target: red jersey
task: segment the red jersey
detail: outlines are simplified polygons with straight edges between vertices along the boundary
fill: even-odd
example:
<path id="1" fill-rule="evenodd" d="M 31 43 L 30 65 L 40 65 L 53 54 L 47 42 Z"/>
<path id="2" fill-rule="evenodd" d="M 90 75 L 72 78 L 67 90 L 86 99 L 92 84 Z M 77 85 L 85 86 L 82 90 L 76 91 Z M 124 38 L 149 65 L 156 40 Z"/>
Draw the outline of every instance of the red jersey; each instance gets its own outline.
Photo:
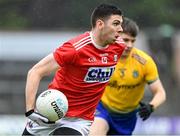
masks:
<path id="1" fill-rule="evenodd" d="M 109 45 L 103 48 L 95 44 L 93 40 L 90 31 L 85 33 L 80 35 L 72 39 L 65 43 L 57 49 L 54 53 L 54 57 L 57 62 L 61 67 L 56 73 L 52 82 L 50 83 L 49 88 L 53 88 L 59 90 L 64 93 L 67 97 L 69 105 L 68 111 L 66 116 L 71 117 L 78 117 L 83 118 L 89 120 L 94 120 L 94 113 L 97 105 L 103 93 L 104 89 L 112 74 L 115 68 L 115 66 L 123 51 L 125 46 L 123 42 L 119 42 L 114 44 Z"/>

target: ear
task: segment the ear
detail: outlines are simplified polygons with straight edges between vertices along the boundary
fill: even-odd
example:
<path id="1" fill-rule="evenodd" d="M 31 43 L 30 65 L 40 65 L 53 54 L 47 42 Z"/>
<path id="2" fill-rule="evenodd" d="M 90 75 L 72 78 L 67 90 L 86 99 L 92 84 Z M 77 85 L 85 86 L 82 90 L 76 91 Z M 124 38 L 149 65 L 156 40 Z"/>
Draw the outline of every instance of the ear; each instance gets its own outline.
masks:
<path id="1" fill-rule="evenodd" d="M 96 25 L 98 29 L 102 29 L 104 26 L 104 22 L 102 20 L 98 19 L 96 22 Z"/>

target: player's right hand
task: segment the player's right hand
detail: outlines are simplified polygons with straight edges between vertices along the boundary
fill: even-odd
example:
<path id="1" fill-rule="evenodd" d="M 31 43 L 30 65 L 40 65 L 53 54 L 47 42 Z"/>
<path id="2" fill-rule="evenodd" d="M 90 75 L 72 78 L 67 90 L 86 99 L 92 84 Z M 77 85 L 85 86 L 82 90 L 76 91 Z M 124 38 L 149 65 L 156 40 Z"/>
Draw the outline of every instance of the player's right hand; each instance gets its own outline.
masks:
<path id="1" fill-rule="evenodd" d="M 55 122 L 51 121 L 49 121 L 49 119 L 40 114 L 36 112 L 32 109 L 32 110 L 27 111 L 25 114 L 25 116 L 29 118 L 31 120 L 37 123 L 37 124 L 46 126 L 55 125 Z"/>

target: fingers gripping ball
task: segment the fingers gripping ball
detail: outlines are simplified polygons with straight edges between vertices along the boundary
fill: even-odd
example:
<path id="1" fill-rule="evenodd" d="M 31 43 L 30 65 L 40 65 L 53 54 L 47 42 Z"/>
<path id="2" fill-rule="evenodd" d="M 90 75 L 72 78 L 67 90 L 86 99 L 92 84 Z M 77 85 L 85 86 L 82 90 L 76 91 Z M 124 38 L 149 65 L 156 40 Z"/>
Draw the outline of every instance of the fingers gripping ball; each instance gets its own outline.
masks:
<path id="1" fill-rule="evenodd" d="M 36 106 L 37 112 L 38 112 L 49 119 L 51 121 L 58 121 L 56 120 L 60 119 L 65 116 L 66 113 L 68 109 L 68 101 L 65 95 L 61 92 L 57 90 L 51 89 L 49 89 L 41 93 L 38 97 L 36 101 Z"/>

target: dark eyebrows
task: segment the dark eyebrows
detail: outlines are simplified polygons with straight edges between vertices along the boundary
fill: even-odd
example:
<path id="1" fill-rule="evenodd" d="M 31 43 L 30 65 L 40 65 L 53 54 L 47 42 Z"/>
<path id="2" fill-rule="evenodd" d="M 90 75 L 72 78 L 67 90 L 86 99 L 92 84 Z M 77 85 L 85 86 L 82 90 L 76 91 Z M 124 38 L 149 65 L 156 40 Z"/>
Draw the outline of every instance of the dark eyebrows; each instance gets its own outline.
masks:
<path id="1" fill-rule="evenodd" d="M 117 23 L 121 25 L 122 23 L 122 21 L 118 20 L 114 20 L 113 23 Z"/>
<path id="2" fill-rule="evenodd" d="M 123 38 L 124 41 L 128 41 L 135 42 L 137 40 L 135 39 Z"/>

